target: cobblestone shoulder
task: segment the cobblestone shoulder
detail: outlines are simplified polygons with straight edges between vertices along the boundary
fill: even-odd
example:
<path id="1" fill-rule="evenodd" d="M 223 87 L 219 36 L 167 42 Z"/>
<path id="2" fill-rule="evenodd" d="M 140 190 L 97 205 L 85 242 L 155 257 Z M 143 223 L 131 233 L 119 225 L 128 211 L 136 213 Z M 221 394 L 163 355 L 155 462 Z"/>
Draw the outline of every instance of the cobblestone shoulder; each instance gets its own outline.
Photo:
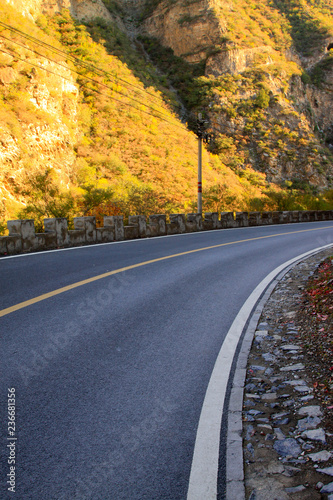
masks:
<path id="1" fill-rule="evenodd" d="M 247 364 L 242 416 L 243 420 L 243 435 L 244 479 L 246 500 L 307 500 L 326 499 L 333 500 L 333 435 L 325 428 L 323 420 L 323 409 L 313 393 L 313 381 L 305 363 L 303 350 L 296 319 L 298 302 L 306 282 L 320 262 L 332 254 L 333 250 L 329 249 L 304 260 L 288 271 L 278 284 L 264 306 L 255 333 Z"/>

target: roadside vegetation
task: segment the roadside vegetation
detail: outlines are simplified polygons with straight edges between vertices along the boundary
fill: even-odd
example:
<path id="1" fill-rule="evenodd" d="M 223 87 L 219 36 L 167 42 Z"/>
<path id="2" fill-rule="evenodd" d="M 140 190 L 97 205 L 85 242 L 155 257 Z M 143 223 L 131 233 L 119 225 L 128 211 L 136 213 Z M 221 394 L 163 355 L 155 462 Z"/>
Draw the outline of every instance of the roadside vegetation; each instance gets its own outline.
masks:
<path id="1" fill-rule="evenodd" d="M 316 394 L 321 400 L 324 407 L 326 408 L 328 416 L 332 414 L 333 406 L 333 265 L 332 256 L 320 264 L 313 277 L 309 279 L 307 286 L 303 294 L 299 317 L 302 330 L 301 335 L 303 342 L 304 349 L 312 374 L 314 382 L 314 390 Z M 333 429 L 332 420 L 330 417 L 329 422 L 331 429 Z"/>
<path id="2" fill-rule="evenodd" d="M 281 170 L 289 171 L 291 163 L 295 179 L 299 182 L 305 181 L 304 171 L 311 171 L 318 176 L 325 176 L 329 187 L 333 181 L 328 169 L 333 163 L 333 156 L 326 144 L 326 139 L 311 107 L 299 104 L 299 79 L 305 84 L 321 86 L 327 72 L 333 68 L 331 51 L 307 73 L 289 55 L 296 49 L 302 56 L 311 56 L 319 50 L 325 50 L 324 41 L 333 34 L 333 1 L 324 2 L 313 0 L 264 0 L 258 3 L 241 0 L 233 0 L 233 8 L 225 8 L 225 4 L 217 0 L 212 3 L 214 15 L 223 19 L 226 30 L 219 46 L 213 46 L 207 49 L 207 58 L 220 52 L 236 49 L 257 49 L 265 46 L 265 51 L 255 53 L 251 68 L 236 74 L 227 73 L 217 77 L 205 75 L 205 60 L 197 64 L 190 64 L 173 54 L 172 50 L 161 46 L 157 40 L 145 37 L 141 39 L 154 64 L 160 68 L 178 91 L 189 112 L 188 120 L 190 128 L 195 129 L 195 117 L 199 111 L 205 110 L 215 137 L 211 150 L 220 157 L 222 162 L 239 174 L 246 165 L 251 165 L 255 170 L 267 173 L 267 180 L 271 182 L 277 163 Z"/>
<path id="3" fill-rule="evenodd" d="M 64 64 L 67 53 L 71 58 L 68 62 L 79 90 L 76 121 L 64 112 L 68 109 L 68 102 L 64 103 L 62 113 L 56 118 L 64 120 L 72 135 L 74 160 L 64 173 L 61 163 L 64 156 L 56 163 L 57 154 L 53 162 L 42 162 L 40 153 L 26 149 L 24 138 L 26 127 L 52 127 L 54 115 L 32 103 L 26 84 L 32 80 L 35 86 L 48 83 L 42 69 L 31 66 L 31 62 L 41 65 L 44 60 L 35 53 L 43 51 L 37 43 L 29 42 L 29 50 L 18 46 L 14 41 L 24 45 L 26 41 L 18 34 L 5 29 L 0 32 L 10 40 L 4 40 L 4 48 L 12 55 L 3 62 L 3 67 L 12 68 L 16 76 L 12 83 L 0 87 L 0 96 L 4 105 L 5 127 L 18 147 L 18 157 L 5 163 L 1 173 L 1 186 L 10 197 L 4 200 L 2 211 L 3 220 L 16 217 L 35 218 L 37 229 L 41 229 L 44 217 L 68 217 L 70 221 L 76 215 L 96 215 L 101 223 L 103 215 L 140 213 L 147 215 L 154 213 L 190 212 L 196 210 L 197 152 L 197 139 L 179 119 L 173 95 L 167 87 L 167 82 L 137 53 L 123 33 L 99 19 L 84 25 L 74 20 L 67 10 L 50 18 L 40 16 L 37 27 L 27 21 L 21 26 L 21 16 L 10 11 L 10 7 L 3 5 L 1 17 L 6 22 L 63 51 L 63 56 L 43 52 L 46 56 Z M 223 163 L 217 155 L 204 150 L 204 211 L 215 209 L 218 198 L 220 210 L 246 209 L 249 199 L 261 196 L 263 188 L 271 189 L 262 174 L 259 183 L 240 177 Z M 73 57 L 90 65 L 83 68 Z M 137 59 L 135 72 L 130 68 L 134 63 L 134 55 Z M 216 198 L 215 189 L 225 192 Z"/>
<path id="4" fill-rule="evenodd" d="M 0 0 L 0 20 L 62 51 L 56 54 L 14 32 L 1 28 L 3 52 L 0 56 L 0 70 L 13 77 L 0 86 L 1 116 L 0 138 L 5 148 L 13 143 L 18 151 L 15 158 L 1 160 L 0 181 L 0 234 L 5 232 L 5 220 L 11 218 L 35 218 L 37 230 L 42 230 L 43 217 L 67 217 L 70 221 L 78 215 L 96 215 L 100 225 L 104 215 L 170 213 L 196 211 L 197 140 L 194 133 L 196 113 L 201 110 L 211 119 L 216 112 L 223 122 L 233 123 L 233 132 L 211 126 L 216 139 L 204 151 L 203 210 L 208 211 L 333 209 L 333 190 L 320 192 L 300 177 L 277 185 L 270 182 L 269 167 L 276 161 L 302 166 L 306 163 L 322 174 L 333 161 L 333 157 L 315 131 L 309 129 L 291 102 L 290 82 L 297 77 L 320 79 L 325 67 L 312 76 L 303 75 L 296 63 L 286 60 L 283 51 L 297 42 L 304 54 L 313 49 L 309 42 L 313 22 L 317 27 L 316 44 L 333 29 L 327 18 L 333 2 L 308 1 L 290 2 L 266 0 L 257 4 L 242 0 L 234 0 L 235 9 L 227 12 L 228 31 L 222 44 L 231 43 L 241 47 L 252 47 L 262 43 L 274 48 L 272 64 L 263 71 L 260 56 L 251 71 L 214 78 L 205 76 L 205 63 L 190 64 L 146 36 L 135 46 L 116 24 L 98 18 L 84 24 L 73 19 L 67 9 L 53 16 L 40 16 L 36 24 L 20 15 L 3 0 Z M 44 161 L 40 152 L 29 150 L 25 142 L 27 128 L 51 130 L 56 117 L 46 107 L 32 102 L 31 87 L 48 86 L 51 78 L 40 67 L 48 61 L 41 54 L 54 61 L 51 70 L 67 75 L 70 70 L 79 95 L 65 95 L 56 119 L 65 124 L 68 136 L 60 153 L 56 152 L 53 161 Z M 181 122 L 179 99 L 172 90 L 174 86 L 187 111 L 187 124 Z M 122 14 L 116 1 L 106 0 L 105 4 L 113 14 Z M 274 94 L 268 84 L 273 77 L 279 84 L 279 91 Z M 159 1 L 153 0 L 147 4 L 146 16 Z M 77 107 L 74 119 L 68 111 Z M 221 49 L 212 46 L 210 54 Z M 217 0 L 215 15 L 220 15 Z M 66 71 L 56 64 L 66 64 Z M 308 5 L 313 13 L 308 18 Z M 187 17 L 183 22 L 195 22 Z M 150 59 L 146 57 L 142 44 Z"/>

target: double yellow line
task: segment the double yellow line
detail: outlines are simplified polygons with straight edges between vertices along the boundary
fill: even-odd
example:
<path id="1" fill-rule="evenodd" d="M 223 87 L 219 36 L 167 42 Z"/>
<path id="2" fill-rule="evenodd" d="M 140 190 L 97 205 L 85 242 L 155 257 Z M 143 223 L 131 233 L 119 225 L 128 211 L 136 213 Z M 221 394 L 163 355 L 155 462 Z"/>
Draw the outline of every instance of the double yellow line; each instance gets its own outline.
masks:
<path id="1" fill-rule="evenodd" d="M 325 229 L 332 229 L 332 226 L 296 231 L 252 238 L 214 245 L 188 251 L 162 257 L 155 259 L 142 262 L 101 274 L 66 286 L 41 295 L 19 303 L 10 307 L 0 310 L 0 317 L 5 316 L 9 314 L 42 301 L 55 296 L 74 289 L 78 287 L 83 286 L 119 273 L 151 264 L 182 256 L 189 255 L 195 253 L 218 248 L 226 246 L 258 240 L 271 238 L 275 237 L 320 230 Z"/>

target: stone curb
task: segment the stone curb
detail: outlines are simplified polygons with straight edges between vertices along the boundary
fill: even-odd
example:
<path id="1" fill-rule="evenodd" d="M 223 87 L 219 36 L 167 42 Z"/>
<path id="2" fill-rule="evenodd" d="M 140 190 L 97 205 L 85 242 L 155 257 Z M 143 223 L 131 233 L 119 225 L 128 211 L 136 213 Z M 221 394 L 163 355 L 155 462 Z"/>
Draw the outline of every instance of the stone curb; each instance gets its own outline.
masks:
<path id="1" fill-rule="evenodd" d="M 231 385 L 231 391 L 228 409 L 227 438 L 226 477 L 226 500 L 245 500 L 244 468 L 243 447 L 243 423 L 242 419 L 243 409 L 243 401 L 247 369 L 248 358 L 251 351 L 254 334 L 257 328 L 263 309 L 271 296 L 275 288 L 287 273 L 301 262 L 306 260 L 321 252 L 322 250 L 314 252 L 306 257 L 301 258 L 292 264 L 288 266 L 276 276 L 268 286 L 252 312 L 245 331 L 238 356 L 236 366 Z"/>

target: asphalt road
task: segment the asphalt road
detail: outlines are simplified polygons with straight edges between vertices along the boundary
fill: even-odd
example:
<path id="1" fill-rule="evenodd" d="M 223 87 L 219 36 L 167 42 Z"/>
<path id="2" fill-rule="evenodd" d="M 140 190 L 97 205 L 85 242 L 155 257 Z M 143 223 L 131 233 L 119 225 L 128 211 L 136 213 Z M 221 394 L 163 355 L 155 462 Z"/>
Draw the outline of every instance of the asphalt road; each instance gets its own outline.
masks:
<path id="1" fill-rule="evenodd" d="M 100 245 L 0 259 L 0 316 L 2 475 L 1 498 L 37 499 L 170 500 L 186 499 L 197 427 L 206 390 L 215 361 L 226 334 L 239 310 L 252 291 L 265 276 L 282 263 L 307 251 L 333 242 L 333 221 L 225 230 Z M 8 387 L 15 389 L 15 441 L 9 440 L 7 406 Z M 49 297 L 44 294 L 106 273 L 109 275 Z M 8 488 L 9 458 L 15 459 L 15 495 Z M 14 311 L 8 308 L 39 296 L 39 301 L 22 305 Z M 126 266 L 131 269 L 109 274 Z"/>

